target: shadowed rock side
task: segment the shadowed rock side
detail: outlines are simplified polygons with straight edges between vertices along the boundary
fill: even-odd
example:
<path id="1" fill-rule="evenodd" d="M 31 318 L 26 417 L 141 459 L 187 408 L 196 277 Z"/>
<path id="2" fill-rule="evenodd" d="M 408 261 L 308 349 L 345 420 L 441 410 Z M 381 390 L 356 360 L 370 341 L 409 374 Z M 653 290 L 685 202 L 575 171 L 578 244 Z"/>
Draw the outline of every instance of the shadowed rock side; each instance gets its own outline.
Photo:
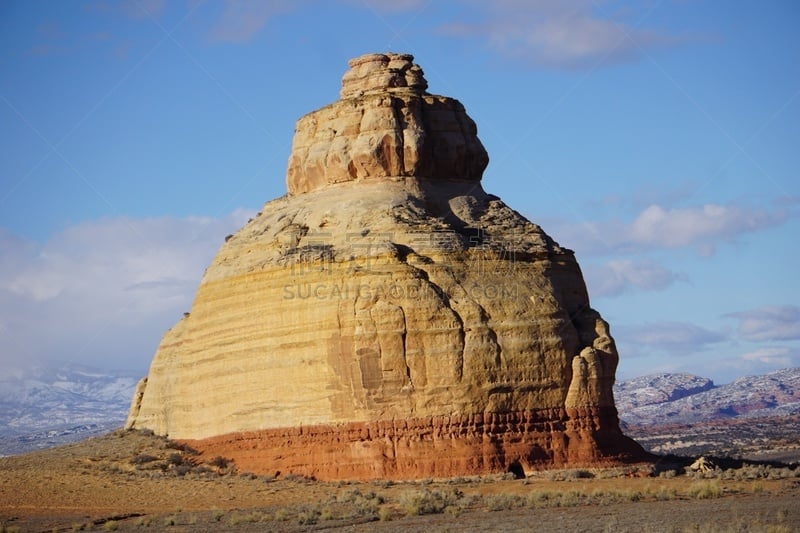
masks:
<path id="1" fill-rule="evenodd" d="M 299 120 L 287 178 L 290 195 L 268 202 L 259 215 L 226 241 L 204 275 L 190 313 L 163 337 L 146 381 L 137 390 L 127 425 L 187 440 L 201 450 L 235 459 L 241 469 L 262 473 L 295 473 L 325 479 L 445 476 L 504 471 L 517 464 L 525 468 L 644 459 L 643 450 L 620 433 L 612 392 L 618 355 L 606 323 L 591 307 L 574 253 L 560 247 L 538 227 L 483 190 L 478 180 L 488 160 L 471 121 L 456 100 L 426 95 L 423 74 L 407 55 L 369 55 L 352 61 L 343 83 L 343 100 Z M 364 127 L 364 117 L 388 101 L 390 109 L 419 106 L 419 141 L 401 132 L 410 121 L 388 120 L 380 127 Z M 446 102 L 449 123 L 463 125 L 455 137 L 434 125 L 436 102 Z M 358 110 L 331 129 L 339 109 Z"/>

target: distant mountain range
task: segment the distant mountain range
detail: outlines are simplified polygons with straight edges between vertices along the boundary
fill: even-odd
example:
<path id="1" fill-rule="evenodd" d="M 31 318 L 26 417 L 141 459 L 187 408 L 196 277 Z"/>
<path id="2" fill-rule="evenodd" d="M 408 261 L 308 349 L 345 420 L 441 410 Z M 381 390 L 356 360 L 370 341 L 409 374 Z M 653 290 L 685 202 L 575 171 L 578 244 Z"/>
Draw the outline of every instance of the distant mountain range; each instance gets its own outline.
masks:
<path id="1" fill-rule="evenodd" d="M 22 375 L 0 376 L 0 456 L 22 453 L 74 441 L 121 427 L 124 423 L 138 377 L 72 365 L 57 369 L 40 368 Z M 614 389 L 616 403 L 623 426 L 647 427 L 695 424 L 717 421 L 800 415 L 800 368 L 790 368 L 764 375 L 743 377 L 729 384 L 717 386 L 709 379 L 689 374 L 653 374 L 618 383 Z"/>
<path id="2" fill-rule="evenodd" d="M 75 365 L 71 365 L 56 369 L 41 367 L 17 375 L 11 374 L 0 376 L 0 456 L 21 453 L 75 441 L 91 435 L 107 432 L 123 425 L 138 377 L 121 375 Z"/>
<path id="3" fill-rule="evenodd" d="M 730 420 L 748 418 L 762 418 L 800 414 L 800 368 L 789 368 L 763 375 L 740 378 L 729 384 L 716 387 L 711 380 L 689 374 L 657 374 L 635 378 L 615 385 L 614 392 L 619 415 L 624 424 L 643 426 L 660 426 L 693 424 L 721 420 Z"/>

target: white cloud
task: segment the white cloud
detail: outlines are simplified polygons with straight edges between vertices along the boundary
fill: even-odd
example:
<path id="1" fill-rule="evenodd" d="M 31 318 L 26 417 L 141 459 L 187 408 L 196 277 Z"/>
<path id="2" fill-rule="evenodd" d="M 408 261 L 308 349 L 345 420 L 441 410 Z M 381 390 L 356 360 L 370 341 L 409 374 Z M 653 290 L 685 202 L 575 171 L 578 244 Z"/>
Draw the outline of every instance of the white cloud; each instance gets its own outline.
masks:
<path id="1" fill-rule="evenodd" d="M 297 4 L 287 0 L 274 0 L 269 2 L 261 0 L 224 0 L 223 8 L 218 20 L 211 30 L 210 36 L 213 41 L 236 43 L 248 42 L 260 32 L 271 18 L 296 8 Z"/>
<path id="2" fill-rule="evenodd" d="M 641 50 L 656 45 L 674 44 L 679 39 L 657 32 L 644 30 L 610 17 L 615 8 L 590 0 L 564 0 L 557 2 L 545 0 L 496 0 L 480 5 L 485 7 L 484 23 L 478 24 L 454 23 L 442 29 L 445 33 L 457 36 L 479 36 L 485 39 L 489 47 L 503 54 L 541 65 L 570 68 L 591 66 L 601 61 L 612 63 L 627 61 L 639 56 Z"/>
<path id="3" fill-rule="evenodd" d="M 347 0 L 347 2 L 358 7 L 367 7 L 380 12 L 399 12 L 418 9 L 427 7 L 430 3 L 429 1 L 423 2 L 423 0 Z"/>
<path id="4" fill-rule="evenodd" d="M 613 297 L 633 289 L 646 290 L 663 290 L 677 281 L 686 281 L 686 275 L 675 273 L 649 260 L 636 261 L 627 259 L 609 261 L 602 265 L 584 265 L 587 286 L 592 297 Z"/>
<path id="5" fill-rule="evenodd" d="M 630 237 L 633 242 L 661 247 L 674 248 L 706 243 L 719 239 L 728 239 L 738 234 L 755 231 L 773 224 L 777 221 L 775 214 L 760 210 L 714 204 L 707 204 L 699 207 L 666 209 L 658 205 L 651 205 L 639 214 L 630 227 Z"/>
<path id="6" fill-rule="evenodd" d="M 122 217 L 85 222 L 71 227 L 40 245 L 0 231 L 0 356 L 3 364 L 12 366 L 34 361 L 70 361 L 96 366 L 145 369 L 164 331 L 173 325 L 188 308 L 203 272 L 226 235 L 240 227 L 252 213 L 239 209 L 225 217 L 217 219 L 207 217 L 134 219 Z"/>
<path id="7" fill-rule="evenodd" d="M 693 248 L 703 255 L 711 255 L 720 242 L 733 242 L 742 235 L 763 230 L 782 224 L 788 217 L 787 211 L 778 209 L 768 210 L 756 207 L 731 204 L 710 204 L 680 208 L 669 208 L 653 204 L 640 211 L 631 221 L 618 220 L 593 221 L 576 224 L 564 221 L 554 221 L 549 230 L 556 239 L 566 243 L 580 254 L 592 254 L 599 255 L 623 252 L 638 252 L 656 249 L 673 249 L 687 247 Z"/>
<path id="8" fill-rule="evenodd" d="M 754 341 L 800 340 L 800 307 L 793 305 L 773 305 L 764 306 L 747 311 L 728 314 L 727 316 L 739 319 L 738 333 L 743 340 Z"/>
<path id="9" fill-rule="evenodd" d="M 759 348 L 736 357 L 732 357 L 719 362 L 718 368 L 725 371 L 731 380 L 744 375 L 758 375 L 776 371 L 785 368 L 800 366 L 800 349 L 781 346 Z"/>
<path id="10" fill-rule="evenodd" d="M 797 351 L 787 347 L 768 347 L 759 349 L 744 354 L 740 357 L 745 361 L 753 362 L 772 367 L 792 367 L 797 359 Z"/>
<path id="11" fill-rule="evenodd" d="M 668 353 L 672 355 L 692 356 L 712 345 L 727 340 L 726 334 L 707 329 L 690 323 L 667 321 L 631 326 L 620 326 L 616 328 L 615 338 L 620 347 L 620 352 L 630 356 L 651 355 L 657 353 Z"/>

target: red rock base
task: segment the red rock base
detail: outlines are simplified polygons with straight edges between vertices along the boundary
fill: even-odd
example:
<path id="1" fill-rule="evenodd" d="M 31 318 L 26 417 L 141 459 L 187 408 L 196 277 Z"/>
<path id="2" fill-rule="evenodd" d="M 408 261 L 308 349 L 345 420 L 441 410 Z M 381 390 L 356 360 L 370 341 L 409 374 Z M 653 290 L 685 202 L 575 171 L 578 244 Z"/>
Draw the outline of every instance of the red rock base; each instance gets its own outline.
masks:
<path id="1" fill-rule="evenodd" d="M 233 460 L 240 471 L 268 475 L 294 474 L 324 480 L 411 479 L 485 474 L 511 471 L 517 473 L 538 469 L 569 466 L 593 466 L 646 461 L 651 458 L 639 445 L 620 432 L 615 408 L 580 411 L 548 410 L 434 417 L 391 421 L 358 422 L 345 424 L 273 429 L 235 433 L 199 440 L 183 440 L 206 457 L 221 456 Z"/>

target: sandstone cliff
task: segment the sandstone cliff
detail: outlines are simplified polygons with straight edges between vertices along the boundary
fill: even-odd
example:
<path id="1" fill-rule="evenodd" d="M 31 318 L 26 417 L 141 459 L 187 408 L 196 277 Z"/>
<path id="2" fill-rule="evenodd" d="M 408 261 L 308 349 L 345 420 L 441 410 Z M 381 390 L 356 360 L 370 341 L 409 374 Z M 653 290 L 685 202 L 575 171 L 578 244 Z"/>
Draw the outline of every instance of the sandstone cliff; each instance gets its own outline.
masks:
<path id="1" fill-rule="evenodd" d="M 574 253 L 559 246 L 537 226 L 482 189 L 479 179 L 489 160 L 474 123 L 457 100 L 428 94 L 422 71 L 408 54 L 372 54 L 351 60 L 339 101 L 299 119 L 287 173 L 288 195 L 267 203 L 258 216 L 225 242 L 203 277 L 190 313 L 164 336 L 147 377 L 137 390 L 126 426 L 153 430 L 235 459 L 243 469 L 260 472 L 290 472 L 322 478 L 357 478 L 442 476 L 566 464 L 584 464 L 644 457 L 640 448 L 620 433 L 612 392 L 618 355 L 606 323 L 591 306 Z"/>

